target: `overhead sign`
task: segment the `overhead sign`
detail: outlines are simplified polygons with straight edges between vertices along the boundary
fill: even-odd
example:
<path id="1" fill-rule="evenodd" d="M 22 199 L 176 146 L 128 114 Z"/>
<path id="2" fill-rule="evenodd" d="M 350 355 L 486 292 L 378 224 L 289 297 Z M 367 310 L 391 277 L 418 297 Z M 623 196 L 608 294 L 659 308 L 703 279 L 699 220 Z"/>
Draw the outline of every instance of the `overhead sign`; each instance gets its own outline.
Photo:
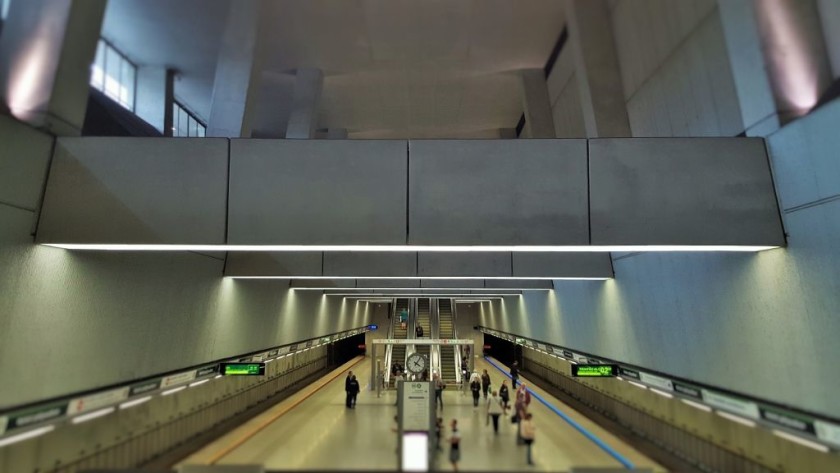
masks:
<path id="1" fill-rule="evenodd" d="M 714 407 L 755 419 L 759 419 L 759 410 L 756 403 L 728 396 L 709 390 L 703 389 L 702 392 L 703 401 Z"/>
<path id="2" fill-rule="evenodd" d="M 157 379 L 155 380 L 147 381 L 135 384 L 130 387 L 129 396 L 133 396 L 149 392 L 154 391 L 160 388 L 161 383 L 161 379 Z"/>
<path id="3" fill-rule="evenodd" d="M 474 341 L 471 339 L 378 339 L 373 340 L 373 344 L 409 345 L 473 345 Z"/>
<path id="4" fill-rule="evenodd" d="M 620 367 L 620 375 L 625 377 L 632 378 L 638 380 L 640 380 L 640 373 L 637 371 L 628 368 L 622 367 Z"/>
<path id="5" fill-rule="evenodd" d="M 11 430 L 17 428 L 27 427 L 34 424 L 64 416 L 67 412 L 68 402 L 59 403 L 42 406 L 36 408 L 10 414 L 6 422 L 6 429 Z"/>
<path id="6" fill-rule="evenodd" d="M 67 415 L 72 415 L 121 402 L 129 397 L 130 387 L 126 387 L 117 389 L 94 394 L 74 399 L 70 401 L 67 410 Z"/>
<path id="7" fill-rule="evenodd" d="M 760 406 L 759 410 L 762 419 L 768 422 L 801 432 L 815 435 L 816 433 L 813 419 L 764 406 Z"/>
<path id="8" fill-rule="evenodd" d="M 690 397 L 697 399 L 702 399 L 701 389 L 685 383 L 673 381 L 674 391 L 685 396 Z"/>
<path id="9" fill-rule="evenodd" d="M 673 382 L 669 379 L 654 375 L 642 372 L 640 375 L 640 379 L 643 383 L 657 387 L 664 390 L 671 391 L 673 390 Z"/>
<path id="10" fill-rule="evenodd" d="M 368 328 L 369 330 L 374 331 L 378 329 L 378 325 L 374 324 L 372 324 L 368 326 Z"/>
<path id="11" fill-rule="evenodd" d="M 213 366 L 208 366 L 197 370 L 196 377 L 198 378 L 211 375 L 217 373 L 218 369 L 218 365 L 211 365 Z"/>
<path id="12" fill-rule="evenodd" d="M 815 420 L 815 427 L 817 436 L 820 440 L 840 446 L 840 426 L 819 420 Z"/>
<path id="13" fill-rule="evenodd" d="M 220 363 L 220 373 L 226 376 L 265 376 L 265 363 Z"/>
<path id="14" fill-rule="evenodd" d="M 189 382 L 195 379 L 196 375 L 196 371 L 194 370 L 192 371 L 179 373 L 164 377 L 161 381 L 161 388 L 165 388 L 184 383 Z"/>
<path id="15" fill-rule="evenodd" d="M 618 366 L 613 364 L 585 364 L 587 365 L 578 364 L 571 366 L 573 377 L 614 377 L 618 375 Z"/>

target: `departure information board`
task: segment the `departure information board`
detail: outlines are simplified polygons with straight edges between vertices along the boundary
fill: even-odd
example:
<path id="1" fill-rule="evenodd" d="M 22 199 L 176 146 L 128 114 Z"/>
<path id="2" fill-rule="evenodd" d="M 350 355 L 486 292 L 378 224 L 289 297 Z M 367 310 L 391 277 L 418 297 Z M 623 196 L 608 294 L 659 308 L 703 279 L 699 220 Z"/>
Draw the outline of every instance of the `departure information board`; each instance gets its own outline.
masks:
<path id="1" fill-rule="evenodd" d="M 226 376 L 261 376 L 265 375 L 265 363 L 220 363 L 220 373 Z"/>
<path id="2" fill-rule="evenodd" d="M 618 366 L 614 364 L 576 364 L 571 366 L 572 370 L 572 377 L 614 377 L 618 375 Z"/>

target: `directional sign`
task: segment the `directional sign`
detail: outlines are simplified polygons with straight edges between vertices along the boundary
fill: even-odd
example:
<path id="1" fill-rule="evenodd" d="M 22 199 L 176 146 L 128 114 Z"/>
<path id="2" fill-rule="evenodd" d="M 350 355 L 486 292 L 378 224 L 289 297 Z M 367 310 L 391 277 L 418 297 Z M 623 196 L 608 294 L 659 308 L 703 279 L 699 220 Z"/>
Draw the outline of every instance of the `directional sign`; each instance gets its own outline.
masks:
<path id="1" fill-rule="evenodd" d="M 572 365 L 572 377 L 614 377 L 618 375 L 618 366 L 613 364 L 589 364 L 587 365 L 580 364 L 576 365 Z"/>

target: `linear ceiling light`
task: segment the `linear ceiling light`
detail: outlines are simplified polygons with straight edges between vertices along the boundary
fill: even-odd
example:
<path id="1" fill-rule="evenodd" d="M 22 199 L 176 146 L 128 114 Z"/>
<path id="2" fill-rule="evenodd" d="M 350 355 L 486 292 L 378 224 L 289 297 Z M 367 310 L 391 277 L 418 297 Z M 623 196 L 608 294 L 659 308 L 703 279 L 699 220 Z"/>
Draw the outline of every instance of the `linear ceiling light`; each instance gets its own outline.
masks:
<path id="1" fill-rule="evenodd" d="M 55 429 L 55 425 L 49 425 L 24 432 L 23 433 L 11 436 L 0 439 L 0 447 L 3 447 L 42 435 L 52 431 Z"/>
<path id="2" fill-rule="evenodd" d="M 773 434 L 777 436 L 810 448 L 820 451 L 824 453 L 828 453 L 830 449 L 825 445 L 811 441 L 783 431 L 773 429 Z"/>
<path id="3" fill-rule="evenodd" d="M 521 293 L 487 294 L 459 293 L 422 293 L 418 292 L 408 293 L 399 293 L 383 292 L 374 294 L 352 293 L 347 293 L 341 292 L 339 293 L 326 293 L 325 296 L 338 296 L 350 298 L 369 298 L 373 296 L 382 297 L 442 297 L 446 298 L 469 297 L 475 298 L 476 297 L 498 298 L 507 297 L 520 297 Z"/>
<path id="4" fill-rule="evenodd" d="M 431 288 L 417 287 L 397 287 L 393 288 L 389 287 L 378 288 L 358 287 L 342 287 L 332 286 L 330 287 L 301 287 L 291 288 L 291 290 L 302 291 L 322 291 L 329 290 L 352 291 L 410 291 L 414 290 L 421 291 L 498 291 L 507 289 L 519 291 L 548 291 L 552 289 L 540 288 L 479 288 L 435 287 Z"/>
<path id="5" fill-rule="evenodd" d="M 126 244 L 50 243 L 44 245 L 73 250 L 128 251 L 227 251 L 272 252 L 317 252 L 322 251 L 333 252 L 754 252 L 777 248 L 778 246 L 733 245 L 581 245 L 559 246 L 520 246 L 516 245 L 482 246 L 376 245 L 216 245 L 164 244 Z"/>
<path id="6" fill-rule="evenodd" d="M 225 276 L 225 278 L 232 279 L 284 279 L 307 280 L 518 280 L 546 281 L 559 280 L 607 280 L 612 278 L 604 277 L 523 277 L 501 276 L 475 277 L 477 276 Z"/>

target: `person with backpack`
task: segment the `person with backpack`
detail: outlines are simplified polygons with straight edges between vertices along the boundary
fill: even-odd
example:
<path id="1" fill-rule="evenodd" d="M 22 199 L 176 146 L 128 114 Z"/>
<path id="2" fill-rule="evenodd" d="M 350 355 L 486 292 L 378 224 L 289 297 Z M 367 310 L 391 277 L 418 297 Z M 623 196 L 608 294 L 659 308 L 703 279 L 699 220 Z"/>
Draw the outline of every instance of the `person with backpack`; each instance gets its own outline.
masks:
<path id="1" fill-rule="evenodd" d="M 526 461 L 528 465 L 534 465 L 532 458 L 532 445 L 535 439 L 535 427 L 532 420 L 532 413 L 527 413 L 520 423 L 520 430 L 519 434 L 522 438 L 527 447 Z"/>
<path id="2" fill-rule="evenodd" d="M 349 407 L 354 409 L 356 405 L 356 399 L 360 391 L 360 385 L 357 380 L 355 375 L 352 375 L 349 384 L 349 390 L 348 394 L 350 395 L 350 405 Z"/>
<path id="3" fill-rule="evenodd" d="M 444 381 L 441 379 L 440 374 L 435 373 L 434 376 L 434 385 L 433 383 L 435 394 L 435 402 L 436 406 L 439 404 L 441 411 L 443 408 L 442 393 L 446 386 Z"/>
<path id="4" fill-rule="evenodd" d="M 519 373 L 518 362 L 514 361 L 510 369 L 510 376 L 512 380 L 512 385 L 513 389 L 517 389 L 517 382 L 519 378 Z"/>
<path id="5" fill-rule="evenodd" d="M 496 391 L 492 391 L 490 396 L 487 400 L 487 416 L 492 419 L 494 433 L 498 434 L 499 417 L 503 414 L 504 410 L 503 403 L 501 399 L 498 396 Z"/>
<path id="6" fill-rule="evenodd" d="M 478 407 L 480 395 L 481 385 L 480 381 L 477 379 L 473 379 L 470 384 L 470 388 L 472 392 L 473 397 L 474 407 Z"/>

